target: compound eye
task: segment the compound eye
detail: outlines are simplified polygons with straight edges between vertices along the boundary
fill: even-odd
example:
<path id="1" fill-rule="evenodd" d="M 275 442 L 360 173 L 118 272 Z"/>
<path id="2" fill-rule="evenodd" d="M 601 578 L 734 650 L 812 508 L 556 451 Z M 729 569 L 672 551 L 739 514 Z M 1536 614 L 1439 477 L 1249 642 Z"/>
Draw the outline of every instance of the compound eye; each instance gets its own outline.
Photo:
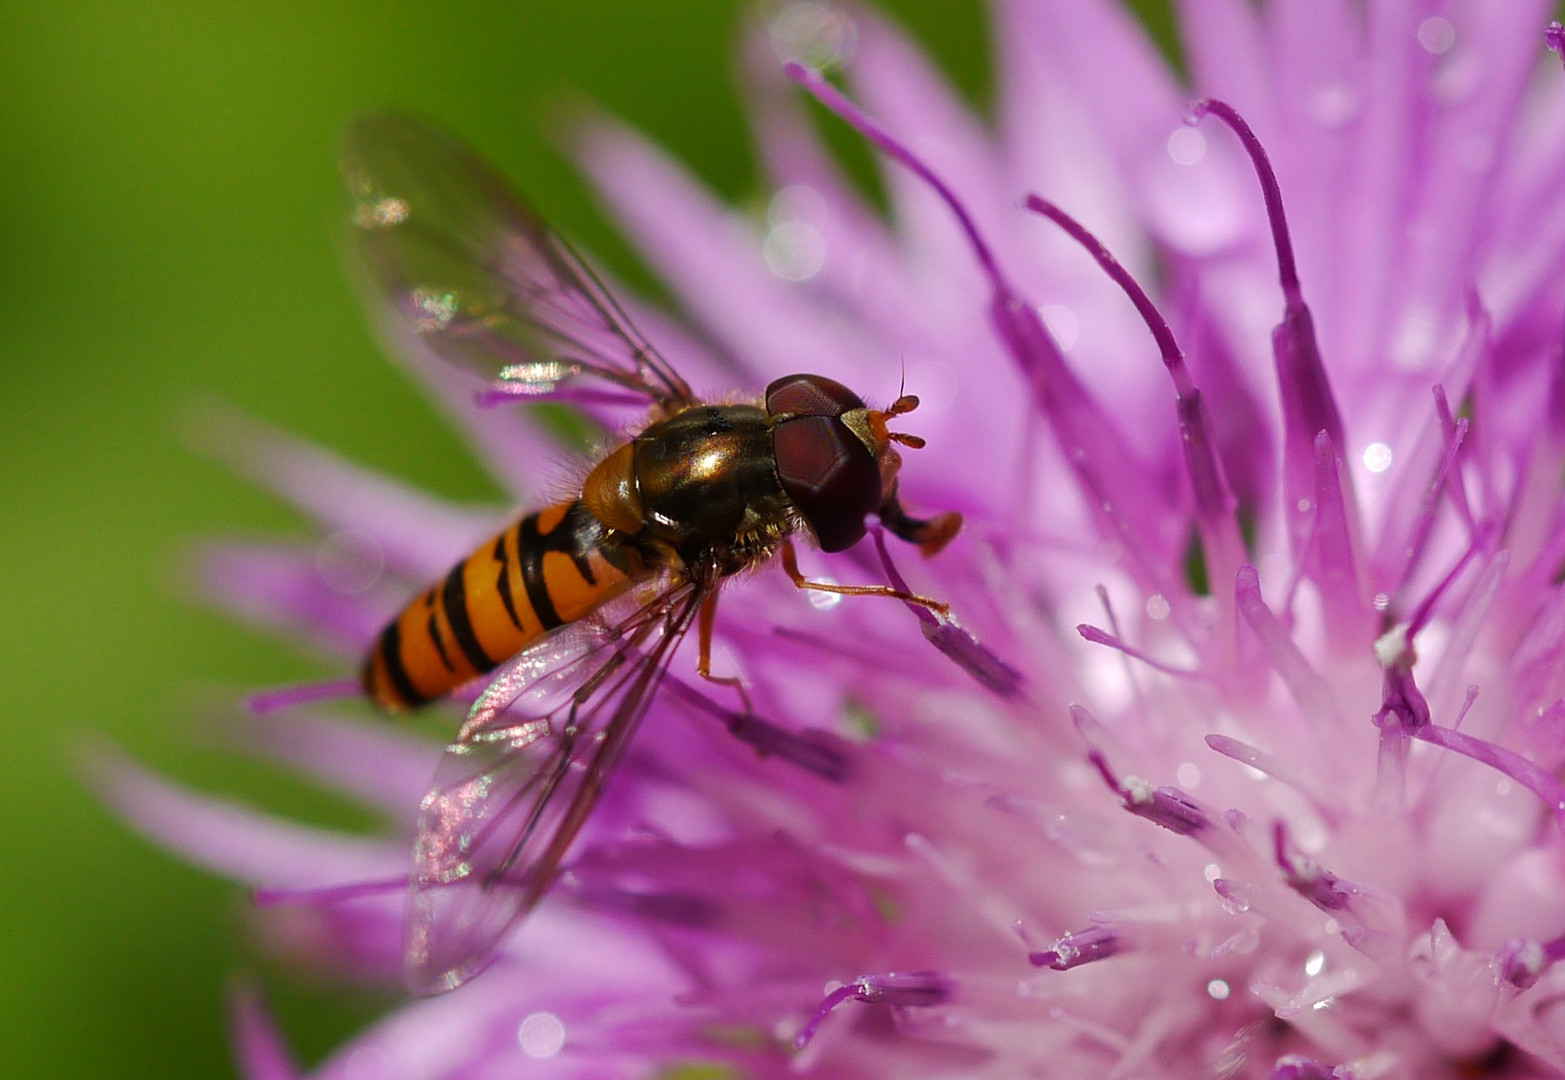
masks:
<path id="1" fill-rule="evenodd" d="M 796 374 L 777 379 L 769 385 L 766 392 L 766 409 L 771 416 L 835 417 L 852 410 L 866 408 L 865 403 L 849 389 L 838 382 L 822 376 L 806 374 Z"/>
<path id="2" fill-rule="evenodd" d="M 816 415 L 785 421 L 774 428 L 774 454 L 782 487 L 815 535 L 824 552 L 840 551 L 852 546 L 865 534 L 865 516 L 878 510 L 883 500 L 879 465 L 864 445 L 837 417 Z"/>

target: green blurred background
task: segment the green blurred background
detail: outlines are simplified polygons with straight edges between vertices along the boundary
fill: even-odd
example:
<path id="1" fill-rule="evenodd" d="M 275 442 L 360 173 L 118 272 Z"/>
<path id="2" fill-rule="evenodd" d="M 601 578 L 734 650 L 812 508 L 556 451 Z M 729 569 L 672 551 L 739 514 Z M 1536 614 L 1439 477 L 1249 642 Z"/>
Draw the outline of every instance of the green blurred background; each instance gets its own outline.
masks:
<path id="1" fill-rule="evenodd" d="M 299 530 L 300 520 L 190 449 L 183 431 L 193 404 L 210 395 L 451 498 L 494 498 L 492 489 L 430 409 L 376 351 L 342 271 L 335 147 L 346 120 L 384 103 L 417 107 L 465 134 L 515 178 L 554 222 L 634 279 L 634 268 L 558 148 L 563 105 L 586 97 L 652 135 L 728 197 L 754 195 L 748 141 L 731 89 L 734 38 L 751 5 L 731 0 L 316 3 L 94 2 L 0 4 L 0 560 L 9 610 L 0 624 L 6 721 L 0 902 L 0 1070 L 14 1077 L 231 1076 L 224 993 L 235 972 L 256 973 L 304 1063 L 312 1063 L 389 1003 L 290 977 L 247 952 L 241 890 L 176 862 L 122 826 L 88 793 L 73 760 L 96 732 L 161 770 L 204 789 L 268 794 L 271 805 L 342 815 L 304 787 L 266 780 L 211 739 L 212 692 L 332 674 L 297 650 L 202 609 L 181 592 L 180 567 L 194 538 L 221 533 Z M 884 6 L 913 30 L 972 100 L 987 100 L 986 24 L 979 0 L 893 0 Z"/>

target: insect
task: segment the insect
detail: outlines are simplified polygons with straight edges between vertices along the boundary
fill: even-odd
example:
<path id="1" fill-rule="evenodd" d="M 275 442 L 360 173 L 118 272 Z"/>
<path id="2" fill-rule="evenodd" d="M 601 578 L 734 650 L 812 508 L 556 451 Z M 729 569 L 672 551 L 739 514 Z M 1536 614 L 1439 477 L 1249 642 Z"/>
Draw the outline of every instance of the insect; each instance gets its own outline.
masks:
<path id="1" fill-rule="evenodd" d="M 419 814 L 410 883 L 406 960 L 409 986 L 427 994 L 458 986 L 487 966 L 500 939 L 542 896 L 658 690 L 676 647 L 693 625 L 699 625 L 699 675 L 744 691 L 738 680 L 711 675 L 710 644 L 719 590 L 726 579 L 778 557 L 799 588 L 891 596 L 943 610 L 943 605 L 884 586 L 847 587 L 809 581 L 798 571 L 791 538 L 802 535 L 828 551 L 845 550 L 864 536 L 871 513 L 891 532 L 933 554 L 951 540 L 962 521 L 952 512 L 925 521 L 908 515 L 896 496 L 897 444 L 917 448 L 923 441 L 886 426 L 918 405 L 910 395 L 878 410 L 832 379 L 806 373 L 777 379 L 756 403 L 705 403 L 644 337 L 590 269 L 474 151 L 424 122 L 399 114 L 364 117 L 350 132 L 344 164 L 358 244 L 374 292 L 438 357 L 483 375 L 497 395 L 645 403 L 648 423 L 597 460 L 575 497 L 522 517 L 416 597 L 382 632 L 361 669 L 363 689 L 387 711 L 411 709 L 483 677 L 488 680 L 445 755 Z"/>

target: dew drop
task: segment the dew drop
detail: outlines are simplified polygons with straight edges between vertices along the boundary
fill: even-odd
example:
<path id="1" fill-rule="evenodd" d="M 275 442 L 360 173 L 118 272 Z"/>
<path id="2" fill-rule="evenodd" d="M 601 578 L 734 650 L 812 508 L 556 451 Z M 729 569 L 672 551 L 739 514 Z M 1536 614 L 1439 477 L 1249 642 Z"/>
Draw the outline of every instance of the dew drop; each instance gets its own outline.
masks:
<path id="1" fill-rule="evenodd" d="M 773 226 L 768 232 L 763 243 L 762 254 L 767 266 L 775 276 L 790 282 L 805 282 L 816 276 L 824 266 L 826 259 L 826 243 L 820 231 L 808 223 L 796 220 L 783 222 Z"/>
<path id="2" fill-rule="evenodd" d="M 337 530 L 326 536 L 317 547 L 315 561 L 317 572 L 328 587 L 335 592 L 346 595 L 360 594 L 373 587 L 380 578 L 385 566 L 384 556 L 380 545 L 368 534 L 355 530 Z"/>
<path id="3" fill-rule="evenodd" d="M 342 1074 L 345 1080 L 369 1080 L 387 1075 L 391 1072 L 392 1064 L 390 1057 L 385 1051 L 377 1047 L 363 1047 L 351 1051 L 342 1063 Z"/>
<path id="4" fill-rule="evenodd" d="M 1448 51 L 1455 42 L 1455 28 L 1449 20 L 1440 16 L 1431 16 L 1422 21 L 1416 31 L 1417 39 L 1422 47 L 1431 54 L 1440 55 Z"/>
<path id="5" fill-rule="evenodd" d="M 1167 618 L 1171 611 L 1171 607 L 1167 599 L 1161 594 L 1155 594 L 1148 598 L 1145 604 L 1145 610 L 1148 617 L 1154 620 L 1160 621 Z"/>
<path id="6" fill-rule="evenodd" d="M 1325 953 L 1318 949 L 1311 952 L 1305 960 L 1304 969 L 1306 975 L 1312 977 L 1318 976 L 1324 970 L 1326 961 Z"/>
<path id="7" fill-rule="evenodd" d="M 1441 321 L 1441 313 L 1425 305 L 1416 305 L 1409 310 L 1395 328 L 1390 348 L 1390 357 L 1397 367 L 1404 369 L 1418 369 L 1425 363 L 1439 341 Z"/>
<path id="8" fill-rule="evenodd" d="M 1224 909 L 1230 914 L 1242 914 L 1250 910 L 1252 890 L 1248 885 L 1242 882 L 1224 879 L 1219 879 L 1212 884 L 1221 898 Z"/>
<path id="9" fill-rule="evenodd" d="M 1327 129 L 1337 129 L 1357 118 L 1361 108 L 1360 97 L 1351 86 L 1339 82 L 1318 88 L 1308 99 L 1309 113 L 1316 123 Z"/>
<path id="10" fill-rule="evenodd" d="M 1201 771 L 1198 766 L 1190 762 L 1185 762 L 1180 765 L 1176 771 L 1176 777 L 1179 784 L 1186 789 L 1192 789 L 1198 786 L 1201 780 Z"/>
<path id="11" fill-rule="evenodd" d="M 546 1058 L 554 1056 L 563 1047 L 565 1040 L 565 1027 L 555 1015 L 545 1012 L 528 1015 L 520 1025 L 517 1032 L 517 1040 L 524 1052 L 531 1058 Z"/>
<path id="12" fill-rule="evenodd" d="M 1369 472 L 1377 474 L 1385 472 L 1391 466 L 1393 459 L 1393 451 L 1388 445 L 1382 442 L 1375 442 L 1366 447 L 1363 453 L 1362 460 L 1365 467 Z"/>
<path id="13" fill-rule="evenodd" d="M 1374 595 L 1372 603 L 1376 611 L 1384 612 L 1389 609 L 1391 602 L 1391 598 L 1388 593 L 1380 592 Z"/>
<path id="14" fill-rule="evenodd" d="M 1188 166 L 1199 163 L 1204 157 L 1206 150 L 1206 141 L 1203 134 L 1195 128 L 1182 125 L 1171 133 L 1167 141 L 1167 151 L 1171 159 L 1178 164 Z"/>
<path id="15" fill-rule="evenodd" d="M 1211 998 L 1218 1001 L 1226 1000 L 1231 995 L 1231 988 L 1228 982 L 1222 979 L 1213 979 L 1206 985 L 1206 991 Z"/>
<path id="16" fill-rule="evenodd" d="M 408 218 L 410 211 L 409 204 L 404 200 L 392 196 L 360 203 L 354 210 L 354 223 L 365 229 L 386 228 L 400 224 Z"/>
<path id="17" fill-rule="evenodd" d="M 1216 863 L 1208 863 L 1203 870 L 1203 877 L 1209 883 L 1213 882 L 1220 878 L 1222 873 L 1220 865 Z"/>
<path id="18" fill-rule="evenodd" d="M 785 6 L 771 23 L 769 36 L 776 55 L 784 62 L 794 61 L 816 69 L 827 70 L 844 64 L 852 57 L 857 41 L 857 28 L 849 16 L 826 3 L 802 2 Z"/>
<path id="19" fill-rule="evenodd" d="M 814 589 L 806 590 L 808 599 L 813 607 L 823 611 L 833 609 L 842 602 L 842 594 Z M 819 579 L 822 583 L 835 584 L 830 578 L 823 577 Z"/>
<path id="20" fill-rule="evenodd" d="M 1079 338 L 1080 328 L 1079 318 L 1070 307 L 1058 304 L 1051 304 L 1040 307 L 1038 314 L 1043 320 L 1062 352 L 1069 352 Z"/>

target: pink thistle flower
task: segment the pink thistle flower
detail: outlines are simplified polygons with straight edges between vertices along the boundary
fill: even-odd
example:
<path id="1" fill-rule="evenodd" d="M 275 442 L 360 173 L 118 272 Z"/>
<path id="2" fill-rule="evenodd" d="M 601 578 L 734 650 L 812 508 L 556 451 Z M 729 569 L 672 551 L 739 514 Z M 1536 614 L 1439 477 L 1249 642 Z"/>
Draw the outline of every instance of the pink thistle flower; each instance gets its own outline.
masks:
<path id="1" fill-rule="evenodd" d="M 1495 5 L 1198 2 L 1181 6 L 1194 93 L 1180 84 L 1126 13 L 1108 0 L 1004 0 L 996 5 L 1000 72 L 996 131 L 969 116 L 909 43 L 876 17 L 799 4 L 756 37 L 748 91 L 774 195 L 764 223 L 725 210 L 656 150 L 606 122 L 586 133 L 582 159 L 629 231 L 680 296 L 696 335 L 640 309 L 636 320 L 700 390 L 719 395 L 805 366 L 889 399 L 904 374 L 928 445 L 903 471 L 909 504 L 963 512 L 966 533 L 928 562 L 897 557 L 874 537 L 839 555 L 811 555 L 807 573 L 903 586 L 950 602 L 958 624 L 871 598 L 816 605 L 770 571 L 726 590 L 715 666 L 744 675 L 757 715 L 723 712 L 691 687 L 688 647 L 551 893 L 470 987 L 400 1008 L 320 1067 L 315 1076 L 1380 1077 L 1553 1076 L 1565 1068 L 1565 667 L 1565 360 L 1565 82 L 1544 0 Z M 109 771 L 111 796 L 150 834 L 277 899 L 260 912 L 268 941 L 326 970 L 391 983 L 400 974 L 407 837 L 437 752 L 397 729 L 324 711 L 265 719 L 252 735 L 267 751 L 384 812 L 394 828 L 380 837 L 331 834 L 181 791 L 125 765 Z M 348 663 L 400 602 L 491 533 L 498 516 L 444 505 L 260 428 L 245 428 L 235 455 L 321 524 L 321 546 L 217 548 L 204 567 L 213 594 L 244 615 L 311 635 Z M 386 324 L 400 352 L 452 410 L 517 502 L 536 504 L 554 436 L 528 412 L 474 406 L 472 380 L 437 364 L 414 332 Z M 790 76 L 888 154 L 889 226 L 864 206 L 819 147 Z M 258 1001 L 236 1003 L 241 1060 L 253 1078 L 297 1075 Z M 777 55 L 844 67 L 851 98 Z"/>

